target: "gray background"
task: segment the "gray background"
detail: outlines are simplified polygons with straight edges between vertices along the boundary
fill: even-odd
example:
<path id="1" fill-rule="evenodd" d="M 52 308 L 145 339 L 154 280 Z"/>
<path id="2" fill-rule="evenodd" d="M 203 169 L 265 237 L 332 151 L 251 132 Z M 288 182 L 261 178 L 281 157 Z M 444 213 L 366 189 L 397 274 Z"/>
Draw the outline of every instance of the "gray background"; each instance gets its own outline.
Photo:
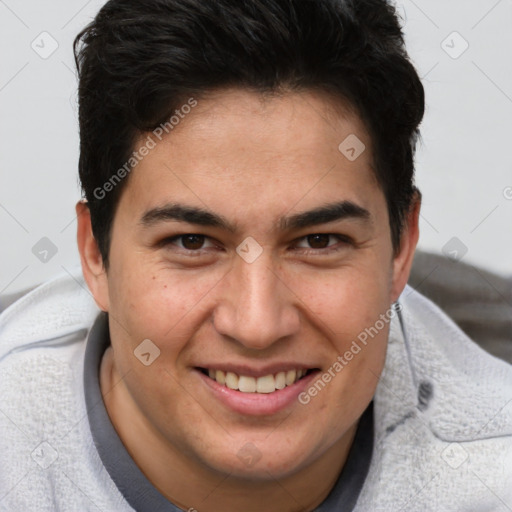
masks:
<path id="1" fill-rule="evenodd" d="M 417 183 L 424 195 L 420 247 L 487 268 L 505 275 L 512 275 L 512 128 L 512 0 L 408 0 L 397 3 L 404 20 L 409 52 L 426 86 L 427 112 L 422 128 L 423 140 L 417 155 Z M 0 245 L 1 251 L 0 294 L 10 294 L 36 284 L 77 264 L 74 205 L 80 196 L 77 180 L 78 142 L 75 74 L 72 53 L 72 41 L 77 32 L 92 18 L 104 2 L 97 0 L 54 0 L 47 2 L 32 0 L 0 0 Z"/>

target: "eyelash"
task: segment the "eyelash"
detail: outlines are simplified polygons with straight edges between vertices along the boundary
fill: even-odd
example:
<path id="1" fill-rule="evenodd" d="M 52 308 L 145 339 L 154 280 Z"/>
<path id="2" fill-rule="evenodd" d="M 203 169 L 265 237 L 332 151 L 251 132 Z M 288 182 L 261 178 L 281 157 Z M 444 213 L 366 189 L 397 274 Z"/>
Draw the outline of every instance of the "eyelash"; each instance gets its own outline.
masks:
<path id="1" fill-rule="evenodd" d="M 348 236 L 334 233 L 311 233 L 313 234 L 306 235 L 295 240 L 294 242 L 299 242 L 305 240 L 311 236 L 324 236 L 335 237 L 343 245 L 339 246 L 338 244 L 321 249 L 312 249 L 302 248 L 302 254 L 309 255 L 329 254 L 337 252 L 349 245 L 354 245 L 354 241 Z M 197 236 L 204 237 L 205 241 L 210 241 L 210 237 L 197 233 L 187 233 L 170 237 L 163 240 L 160 245 L 164 246 L 175 245 L 175 241 L 188 236 Z M 185 253 L 189 256 L 199 256 L 204 253 L 205 249 L 201 248 L 196 250 L 183 248 L 178 246 L 179 250 Z"/>

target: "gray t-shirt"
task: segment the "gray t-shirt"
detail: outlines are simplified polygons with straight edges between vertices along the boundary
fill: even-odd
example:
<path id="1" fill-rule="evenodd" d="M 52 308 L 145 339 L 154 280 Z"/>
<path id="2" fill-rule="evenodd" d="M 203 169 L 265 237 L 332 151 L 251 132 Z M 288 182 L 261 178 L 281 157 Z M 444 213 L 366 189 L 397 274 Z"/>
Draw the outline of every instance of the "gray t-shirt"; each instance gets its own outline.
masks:
<path id="1" fill-rule="evenodd" d="M 159 492 L 145 476 L 128 453 L 111 422 L 102 399 L 99 382 L 99 370 L 102 357 L 110 342 L 107 314 L 101 312 L 89 334 L 86 347 L 84 370 L 84 379 L 85 397 L 90 428 L 95 445 L 103 464 L 126 501 L 138 512 L 182 512 L 179 508 L 173 504 Z M 361 416 L 353 443 L 344 466 L 333 489 L 315 512 L 351 512 L 355 505 L 369 469 L 373 447 L 373 401 Z"/>

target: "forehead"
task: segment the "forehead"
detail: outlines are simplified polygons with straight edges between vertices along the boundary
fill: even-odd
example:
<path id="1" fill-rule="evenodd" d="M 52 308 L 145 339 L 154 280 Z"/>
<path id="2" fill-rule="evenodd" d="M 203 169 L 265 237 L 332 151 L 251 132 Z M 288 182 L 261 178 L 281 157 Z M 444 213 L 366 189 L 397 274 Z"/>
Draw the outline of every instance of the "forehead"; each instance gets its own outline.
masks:
<path id="1" fill-rule="evenodd" d="M 197 106 L 174 127 L 171 134 L 165 138 L 165 142 L 176 149 L 188 138 L 203 142 L 201 146 L 193 148 L 194 154 L 200 155 L 202 147 L 210 148 L 209 142 L 214 142 L 219 151 L 228 151 L 231 156 L 251 156 L 245 152 L 249 150 L 263 156 L 278 156 L 292 160 L 314 154 L 318 158 L 318 151 L 324 152 L 328 149 L 327 155 L 339 158 L 339 145 L 348 135 L 353 135 L 371 145 L 368 134 L 363 122 L 349 104 L 324 93 L 313 91 L 292 92 L 277 94 L 265 94 L 242 89 L 224 89 L 207 94 L 197 102 Z"/>
<path id="2" fill-rule="evenodd" d="M 315 206 L 320 202 L 351 200 L 368 209 L 375 195 L 380 192 L 373 169 L 371 143 L 363 122 L 346 104 L 327 95 L 316 92 L 289 93 L 271 96 L 245 90 L 234 89 L 218 91 L 197 99 L 197 106 L 175 118 L 172 130 L 159 139 L 152 132 L 142 135 L 137 144 L 142 145 L 150 138 L 156 142 L 152 150 L 144 157 L 131 174 L 125 195 L 132 205 L 139 204 L 141 209 L 148 209 L 178 198 L 216 210 L 230 207 L 233 214 L 262 214 L 262 206 L 270 206 L 282 214 L 283 209 L 292 209 L 300 202 L 302 207 Z"/>

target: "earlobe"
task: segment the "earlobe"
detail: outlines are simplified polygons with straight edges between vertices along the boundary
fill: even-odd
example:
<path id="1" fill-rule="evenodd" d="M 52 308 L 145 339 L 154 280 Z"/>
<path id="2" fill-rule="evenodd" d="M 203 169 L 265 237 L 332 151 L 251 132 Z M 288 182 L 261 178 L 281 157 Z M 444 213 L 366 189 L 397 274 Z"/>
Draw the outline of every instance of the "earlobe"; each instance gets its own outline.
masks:
<path id="1" fill-rule="evenodd" d="M 96 240 L 93 234 L 92 229 L 90 211 L 87 203 L 84 199 L 76 204 L 77 224 L 77 241 L 84 278 L 99 308 L 104 311 L 108 311 L 109 307 L 108 280 L 102 257 Z"/>
<path id="2" fill-rule="evenodd" d="M 410 273 L 419 236 L 419 217 L 421 205 L 421 193 L 416 189 L 405 223 L 401 239 L 400 249 L 393 262 L 393 270 L 391 294 L 391 301 L 395 302 L 399 297 L 406 285 L 409 278 Z"/>

